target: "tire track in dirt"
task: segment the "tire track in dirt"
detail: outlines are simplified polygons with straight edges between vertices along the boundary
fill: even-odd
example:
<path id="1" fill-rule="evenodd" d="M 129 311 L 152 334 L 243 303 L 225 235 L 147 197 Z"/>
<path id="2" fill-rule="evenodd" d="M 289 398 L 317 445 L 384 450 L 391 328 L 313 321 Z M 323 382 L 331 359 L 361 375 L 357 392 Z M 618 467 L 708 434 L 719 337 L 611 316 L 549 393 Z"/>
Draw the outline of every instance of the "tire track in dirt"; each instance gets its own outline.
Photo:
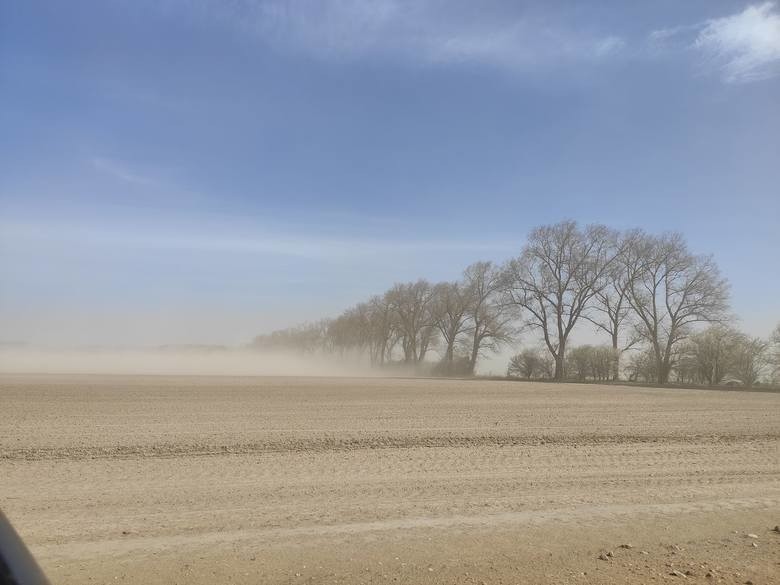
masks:
<path id="1" fill-rule="evenodd" d="M 304 537 L 319 537 L 333 535 L 352 535 L 370 532 L 396 532 L 403 536 L 404 532 L 419 529 L 443 529 L 455 527 L 496 528 L 506 525 L 525 525 L 534 526 L 550 523 L 568 523 L 589 524 L 618 522 L 627 517 L 639 522 L 647 518 L 677 517 L 684 515 L 729 510 L 773 510 L 780 506 L 780 498 L 737 499 L 664 504 L 628 505 L 622 504 L 514 512 L 470 516 L 454 515 L 443 517 L 420 517 L 334 524 L 321 524 L 288 528 L 270 528 L 203 532 L 191 535 L 134 537 L 62 544 L 39 545 L 36 550 L 51 559 L 114 555 L 125 555 L 133 552 L 153 550 L 163 551 L 181 547 L 225 546 L 248 540 L 257 543 Z"/>

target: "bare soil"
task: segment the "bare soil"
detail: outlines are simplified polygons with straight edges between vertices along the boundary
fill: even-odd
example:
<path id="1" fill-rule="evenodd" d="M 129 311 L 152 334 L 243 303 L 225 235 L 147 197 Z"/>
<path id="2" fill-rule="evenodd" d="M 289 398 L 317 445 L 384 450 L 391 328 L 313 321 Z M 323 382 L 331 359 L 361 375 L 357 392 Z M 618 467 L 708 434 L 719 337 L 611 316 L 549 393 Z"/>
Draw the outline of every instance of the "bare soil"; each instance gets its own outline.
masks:
<path id="1" fill-rule="evenodd" d="M 397 379 L 66 376 L 5 376 L 0 377 L 0 503 L 54 583 L 189 583 L 475 583 L 780 583 L 780 491 L 780 394 L 517 382 Z"/>

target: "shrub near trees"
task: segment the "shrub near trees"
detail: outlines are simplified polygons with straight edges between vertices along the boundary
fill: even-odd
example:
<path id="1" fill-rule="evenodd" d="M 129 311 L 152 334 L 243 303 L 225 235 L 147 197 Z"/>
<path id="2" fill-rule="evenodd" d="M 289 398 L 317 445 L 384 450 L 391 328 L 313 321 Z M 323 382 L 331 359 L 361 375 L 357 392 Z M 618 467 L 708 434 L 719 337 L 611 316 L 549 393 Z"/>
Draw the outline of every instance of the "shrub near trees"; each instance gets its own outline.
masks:
<path id="1" fill-rule="evenodd" d="M 582 345 L 571 349 L 566 358 L 568 365 L 569 377 L 581 381 L 591 380 L 602 382 L 610 380 L 613 372 L 614 356 L 613 349 L 605 345 L 600 346 Z"/>
<path id="2" fill-rule="evenodd" d="M 541 350 L 526 349 L 511 358 L 507 374 L 519 377 L 608 381 L 627 375 L 630 380 L 658 383 L 681 382 L 712 385 L 732 381 L 748 386 L 773 373 L 779 376 L 780 326 L 773 344 L 748 338 L 728 325 L 728 286 L 712 257 L 693 254 L 680 234 L 653 235 L 639 230 L 620 232 L 602 225 L 578 226 L 574 221 L 566 221 L 533 229 L 520 254 L 500 267 L 491 262 L 477 262 L 466 268 L 458 281 L 433 284 L 425 280 L 396 284 L 388 291 L 350 308 L 337 317 L 256 337 L 253 346 L 263 349 L 279 349 L 361 359 L 379 368 L 401 363 L 417 371 L 449 375 L 473 375 L 481 358 L 518 341 L 521 331 L 525 339 L 532 335 L 542 343 Z M 571 332 L 587 323 L 607 337 L 607 345 L 570 347 Z"/>
<path id="3" fill-rule="evenodd" d="M 526 379 L 547 379 L 552 378 L 554 371 L 554 363 L 550 356 L 542 353 L 538 349 L 528 348 L 510 358 L 509 364 L 507 372 L 507 376 Z"/>
<path id="4" fill-rule="evenodd" d="M 733 327 L 717 324 L 695 333 L 679 345 L 672 360 L 673 366 L 670 381 L 677 383 L 712 386 L 726 384 L 751 387 L 764 378 L 768 381 L 773 381 L 773 371 L 774 367 L 771 351 L 771 343 L 757 338 L 748 336 Z M 628 366 L 629 380 L 657 383 L 656 372 L 654 368 L 654 356 L 651 350 L 633 356 Z"/>

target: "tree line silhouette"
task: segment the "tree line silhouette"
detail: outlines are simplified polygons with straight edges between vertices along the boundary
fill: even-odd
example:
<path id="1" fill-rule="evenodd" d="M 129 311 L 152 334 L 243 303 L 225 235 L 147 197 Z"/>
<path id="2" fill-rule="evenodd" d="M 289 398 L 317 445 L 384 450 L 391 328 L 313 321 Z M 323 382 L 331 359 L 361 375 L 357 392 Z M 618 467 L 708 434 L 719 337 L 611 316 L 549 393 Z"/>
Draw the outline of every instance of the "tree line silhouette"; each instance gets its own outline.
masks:
<path id="1" fill-rule="evenodd" d="M 421 373 L 445 375 L 473 375 L 481 357 L 530 338 L 541 342 L 541 348 L 527 348 L 511 358 L 507 374 L 530 379 L 617 380 L 621 378 L 663 384 L 672 381 L 707 384 L 738 383 L 750 386 L 777 370 L 777 351 L 772 352 L 772 341 L 750 338 L 729 324 L 735 320 L 729 309 L 729 285 L 711 256 L 693 254 L 680 233 L 654 235 L 639 229 L 620 231 L 599 224 L 580 227 L 574 220 L 533 228 L 519 255 L 500 265 L 486 260 L 469 265 L 457 281 L 432 284 L 426 280 L 396 284 L 384 293 L 350 307 L 337 317 L 256 336 L 252 345 L 258 349 L 294 351 L 363 359 L 379 369 L 402 365 Z M 603 346 L 568 347 L 574 327 L 588 324 L 608 341 Z M 780 325 L 773 341 L 780 345 Z"/>

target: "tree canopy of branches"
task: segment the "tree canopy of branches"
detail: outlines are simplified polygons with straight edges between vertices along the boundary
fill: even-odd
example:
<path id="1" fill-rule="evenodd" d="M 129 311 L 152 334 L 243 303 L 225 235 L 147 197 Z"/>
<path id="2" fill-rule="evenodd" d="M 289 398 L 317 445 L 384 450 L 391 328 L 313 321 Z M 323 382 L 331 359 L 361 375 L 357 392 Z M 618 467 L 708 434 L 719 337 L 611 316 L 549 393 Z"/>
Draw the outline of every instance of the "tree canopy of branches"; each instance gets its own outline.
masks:
<path id="1" fill-rule="evenodd" d="M 469 266 L 464 272 L 463 278 L 469 301 L 466 307 L 466 312 L 471 340 L 469 359 L 469 373 L 473 374 L 480 356 L 486 351 L 497 352 L 503 344 L 511 342 L 515 335 L 513 308 L 502 302 L 502 292 L 503 274 L 492 262 L 478 262 Z"/>
<path id="2" fill-rule="evenodd" d="M 620 260 L 631 244 L 631 235 L 622 235 L 615 234 L 613 243 L 615 256 L 605 274 L 606 282 L 603 287 L 596 288 L 590 310 L 585 312 L 583 316 L 595 325 L 597 329 L 607 334 L 612 346 L 612 361 L 611 374 L 612 380 L 618 380 L 620 373 L 620 361 L 621 355 L 639 343 L 640 339 L 636 332 L 632 322 L 632 313 L 628 298 L 630 282 L 626 263 Z"/>
<path id="3" fill-rule="evenodd" d="M 637 331 L 648 344 L 654 355 L 657 383 L 666 383 L 669 378 L 675 346 L 692 332 L 692 326 L 698 323 L 720 322 L 726 319 L 728 307 L 728 284 L 721 276 L 717 266 L 711 257 L 692 255 L 681 235 L 675 234 L 658 237 L 635 231 L 630 238 L 630 244 L 619 257 L 625 264 L 628 283 L 627 299 L 638 320 Z"/>
<path id="4" fill-rule="evenodd" d="M 310 354 L 327 349 L 329 341 L 327 332 L 331 322 L 328 318 L 312 323 L 308 323 L 286 329 L 275 331 L 269 334 L 256 336 L 251 345 L 257 349 L 293 351 L 303 354 Z"/>
<path id="5" fill-rule="evenodd" d="M 412 283 L 395 285 L 387 294 L 387 298 L 390 305 L 403 352 L 404 362 L 408 364 L 415 364 L 423 361 L 437 335 L 435 307 L 436 289 L 427 281 L 422 279 Z"/>
<path id="6" fill-rule="evenodd" d="M 469 310 L 472 303 L 471 292 L 467 286 L 459 282 L 446 282 L 436 285 L 434 293 L 434 302 L 433 311 L 435 324 L 441 335 L 444 344 L 443 373 L 448 374 L 454 374 L 455 352 L 456 344 L 461 337 L 468 332 L 470 327 L 469 318 Z"/>

